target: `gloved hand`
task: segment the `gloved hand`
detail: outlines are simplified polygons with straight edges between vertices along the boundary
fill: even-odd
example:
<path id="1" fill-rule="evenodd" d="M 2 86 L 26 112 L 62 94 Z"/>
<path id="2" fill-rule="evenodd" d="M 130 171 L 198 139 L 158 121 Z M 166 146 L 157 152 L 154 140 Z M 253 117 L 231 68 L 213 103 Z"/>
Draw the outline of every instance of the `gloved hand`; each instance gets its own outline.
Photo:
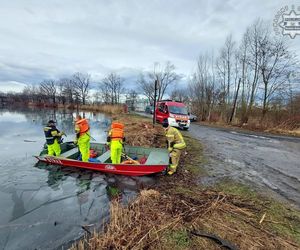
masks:
<path id="1" fill-rule="evenodd" d="M 172 147 L 168 147 L 168 152 L 171 153 L 173 149 Z"/>
<path id="2" fill-rule="evenodd" d="M 79 140 L 74 140 L 74 144 L 77 145 L 78 141 Z"/>

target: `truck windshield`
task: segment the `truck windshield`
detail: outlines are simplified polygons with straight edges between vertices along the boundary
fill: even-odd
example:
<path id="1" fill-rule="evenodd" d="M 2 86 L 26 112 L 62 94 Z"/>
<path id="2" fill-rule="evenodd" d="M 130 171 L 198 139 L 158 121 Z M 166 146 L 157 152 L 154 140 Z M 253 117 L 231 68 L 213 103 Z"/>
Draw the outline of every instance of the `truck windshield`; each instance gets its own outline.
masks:
<path id="1" fill-rule="evenodd" d="M 180 114 L 187 115 L 188 113 L 186 107 L 182 107 L 181 105 L 181 107 L 177 106 L 169 106 L 168 109 L 169 107 L 169 112 L 175 114 Z"/>

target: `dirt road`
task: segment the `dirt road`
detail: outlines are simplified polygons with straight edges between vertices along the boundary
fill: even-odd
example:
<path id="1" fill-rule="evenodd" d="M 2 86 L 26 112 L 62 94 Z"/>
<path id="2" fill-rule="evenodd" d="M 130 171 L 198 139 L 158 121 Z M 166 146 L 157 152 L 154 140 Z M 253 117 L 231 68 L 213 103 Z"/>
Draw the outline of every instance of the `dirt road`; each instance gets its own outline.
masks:
<path id="1" fill-rule="evenodd" d="M 205 152 L 209 159 L 206 167 L 213 176 L 206 181 L 213 181 L 220 178 L 229 177 L 233 179 L 252 184 L 256 188 L 262 190 L 267 190 L 279 197 L 289 201 L 300 209 L 300 138 L 287 137 L 235 131 L 192 124 L 190 128 L 190 134 L 202 141 L 205 147 Z"/>

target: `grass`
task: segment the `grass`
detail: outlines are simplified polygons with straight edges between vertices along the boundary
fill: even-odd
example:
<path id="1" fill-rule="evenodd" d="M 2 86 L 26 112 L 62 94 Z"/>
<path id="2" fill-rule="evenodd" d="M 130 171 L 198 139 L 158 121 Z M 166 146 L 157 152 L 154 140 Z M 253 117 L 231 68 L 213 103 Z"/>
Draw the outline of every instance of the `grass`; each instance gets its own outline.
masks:
<path id="1" fill-rule="evenodd" d="M 121 194 L 121 190 L 120 190 L 116 187 L 111 186 L 107 186 L 106 190 L 108 195 L 110 199 L 115 199 L 119 198 Z"/>
<path id="2" fill-rule="evenodd" d="M 207 162 L 207 161 L 203 154 L 203 148 L 199 141 L 194 138 L 190 137 L 187 132 L 183 132 L 184 138 L 187 145 L 189 145 L 189 149 L 187 152 L 187 154 L 183 155 L 183 161 L 184 169 L 190 172 L 195 178 L 198 177 L 207 175 L 207 171 L 202 167 L 201 166 Z"/>
<path id="3" fill-rule="evenodd" d="M 106 225 L 102 233 L 99 232 L 73 246 L 72 249 L 180 249 L 220 249 L 220 246 L 211 239 L 194 236 L 189 232 L 193 230 L 202 231 L 216 235 L 241 249 L 299 249 L 300 243 L 300 212 L 280 203 L 262 196 L 258 194 L 249 187 L 229 180 L 224 181 L 213 187 L 205 187 L 198 184 L 198 179 L 208 175 L 203 166 L 207 161 L 203 155 L 203 149 L 201 144 L 184 132 L 184 137 L 187 144 L 186 153 L 182 153 L 181 164 L 176 174 L 170 177 L 166 176 L 159 177 L 158 184 L 151 189 L 141 191 L 138 197 L 127 206 L 122 206 L 118 200 L 112 200 L 110 207 L 110 223 Z M 138 135 L 143 138 L 138 141 L 132 139 L 130 143 L 146 143 L 157 133 L 161 135 L 162 132 L 159 127 L 152 128 L 149 119 L 136 116 L 129 116 L 125 115 L 117 117 L 129 126 L 133 128 L 132 133 L 144 127 L 144 132 Z M 156 142 L 163 145 L 164 139 Z M 153 134 L 150 139 L 149 134 Z"/>
<path id="4" fill-rule="evenodd" d="M 216 184 L 216 186 L 215 186 L 217 190 L 222 191 L 229 194 L 236 195 L 250 199 L 257 200 L 259 200 L 259 196 L 257 192 L 252 189 L 251 187 L 244 184 L 238 183 L 233 181 L 229 179 L 226 179 Z"/>
<path id="5" fill-rule="evenodd" d="M 276 232 L 281 235 L 286 235 L 293 239 L 300 245 L 300 213 L 280 203 L 275 201 L 271 201 L 266 210 L 266 221 L 269 227 L 273 229 Z"/>
<path id="6" fill-rule="evenodd" d="M 169 249 L 179 250 L 183 249 L 187 249 L 189 248 L 191 244 L 191 240 L 187 231 L 188 230 L 182 229 L 176 229 L 178 230 L 167 231 L 165 234 L 163 241 L 165 241 L 164 244 L 164 245 L 169 247 Z"/>
<path id="7" fill-rule="evenodd" d="M 298 211 L 293 208 L 278 201 L 262 196 L 248 186 L 228 180 L 217 184 L 217 189 L 226 193 L 249 199 L 256 204 L 257 209 L 261 212 L 257 216 L 257 220 L 261 220 L 264 215 L 264 222 L 268 228 L 279 235 L 283 237 L 287 237 L 295 241 L 300 245 L 300 211 Z"/>

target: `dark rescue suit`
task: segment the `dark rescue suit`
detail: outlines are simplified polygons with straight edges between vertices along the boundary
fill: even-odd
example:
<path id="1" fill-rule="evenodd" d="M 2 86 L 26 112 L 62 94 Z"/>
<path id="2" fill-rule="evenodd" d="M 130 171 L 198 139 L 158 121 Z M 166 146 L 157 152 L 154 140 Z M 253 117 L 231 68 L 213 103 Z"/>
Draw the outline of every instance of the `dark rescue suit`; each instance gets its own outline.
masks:
<path id="1" fill-rule="evenodd" d="M 47 125 L 49 126 L 44 127 L 44 132 L 48 149 L 48 155 L 53 156 L 59 156 L 61 152 L 60 144 L 59 143 L 61 139 L 62 133 L 57 129 L 55 125 L 51 126 L 52 125 Z"/>

